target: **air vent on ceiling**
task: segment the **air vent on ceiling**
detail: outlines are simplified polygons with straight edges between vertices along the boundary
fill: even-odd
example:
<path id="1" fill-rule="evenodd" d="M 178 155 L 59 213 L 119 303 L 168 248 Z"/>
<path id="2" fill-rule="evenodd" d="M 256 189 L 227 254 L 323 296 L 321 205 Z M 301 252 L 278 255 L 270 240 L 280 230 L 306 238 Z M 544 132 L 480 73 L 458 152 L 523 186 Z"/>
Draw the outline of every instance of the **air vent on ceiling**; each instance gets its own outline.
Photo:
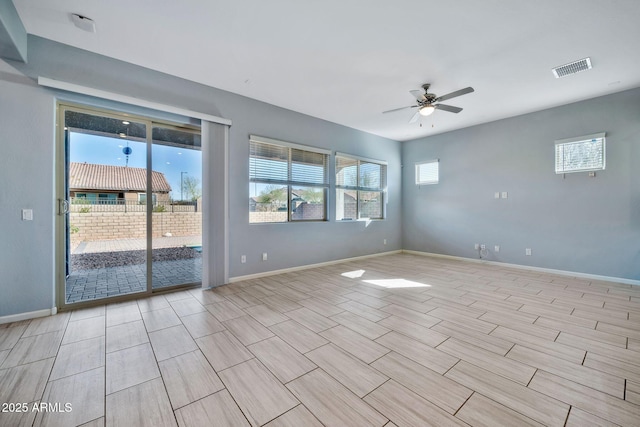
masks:
<path id="1" fill-rule="evenodd" d="M 584 71 L 592 68 L 591 61 L 589 57 L 551 69 L 555 77 L 558 78 Z"/>

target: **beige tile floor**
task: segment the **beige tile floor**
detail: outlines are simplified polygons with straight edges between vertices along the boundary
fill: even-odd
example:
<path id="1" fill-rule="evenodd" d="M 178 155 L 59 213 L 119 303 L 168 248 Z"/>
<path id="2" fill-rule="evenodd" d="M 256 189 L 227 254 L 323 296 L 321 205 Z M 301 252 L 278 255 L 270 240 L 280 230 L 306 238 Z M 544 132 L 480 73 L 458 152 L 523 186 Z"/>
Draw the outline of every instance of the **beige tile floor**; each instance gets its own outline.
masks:
<path id="1" fill-rule="evenodd" d="M 236 283 L 210 291 L 189 290 L 0 326 L 0 426 L 272 426 L 524 426 L 640 426 L 640 287 L 479 264 L 403 254 L 378 257 Z"/>

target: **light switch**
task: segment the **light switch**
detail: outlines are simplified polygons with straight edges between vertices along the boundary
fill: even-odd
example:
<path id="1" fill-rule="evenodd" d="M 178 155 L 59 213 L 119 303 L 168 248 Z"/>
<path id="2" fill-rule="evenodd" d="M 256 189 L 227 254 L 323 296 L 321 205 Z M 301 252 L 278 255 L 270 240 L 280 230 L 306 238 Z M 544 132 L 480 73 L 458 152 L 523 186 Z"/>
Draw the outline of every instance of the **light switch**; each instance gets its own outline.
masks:
<path id="1" fill-rule="evenodd" d="M 33 219 L 33 210 L 31 209 L 22 209 L 22 220 L 27 221 L 32 221 Z"/>

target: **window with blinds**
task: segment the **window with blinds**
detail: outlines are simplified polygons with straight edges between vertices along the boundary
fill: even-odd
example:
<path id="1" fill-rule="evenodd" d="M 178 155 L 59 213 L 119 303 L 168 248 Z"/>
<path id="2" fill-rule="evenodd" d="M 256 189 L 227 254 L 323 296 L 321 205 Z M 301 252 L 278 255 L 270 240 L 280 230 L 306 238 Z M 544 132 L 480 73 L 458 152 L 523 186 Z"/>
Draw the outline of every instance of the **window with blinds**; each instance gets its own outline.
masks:
<path id="1" fill-rule="evenodd" d="M 250 198 L 249 202 L 251 223 L 264 223 L 315 220 L 327 220 L 328 167 L 329 151 L 251 135 L 250 140 L 250 162 L 249 166 L 250 184 Z"/>
<path id="2" fill-rule="evenodd" d="M 387 166 L 386 162 L 366 159 L 340 153 L 336 153 L 336 220 L 354 220 L 363 218 L 376 219 L 383 219 L 386 185 L 386 178 Z"/>
<path id="3" fill-rule="evenodd" d="M 556 174 L 561 174 L 586 171 L 602 170 L 605 169 L 605 134 L 602 133 L 580 137 L 555 141 L 555 170 Z"/>
<path id="4" fill-rule="evenodd" d="M 416 185 L 424 185 L 437 184 L 439 181 L 439 160 L 417 163 L 416 162 L 415 169 L 415 181 Z"/>

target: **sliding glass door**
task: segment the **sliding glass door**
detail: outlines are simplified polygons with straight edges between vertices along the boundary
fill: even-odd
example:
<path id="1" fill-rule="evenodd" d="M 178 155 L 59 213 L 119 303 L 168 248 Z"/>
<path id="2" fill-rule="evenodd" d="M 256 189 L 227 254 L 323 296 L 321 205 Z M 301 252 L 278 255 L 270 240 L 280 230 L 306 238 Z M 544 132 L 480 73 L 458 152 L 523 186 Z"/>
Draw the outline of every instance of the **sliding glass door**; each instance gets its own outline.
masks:
<path id="1" fill-rule="evenodd" d="M 58 303 L 60 307 L 108 299 L 123 299 L 151 293 L 155 289 L 201 282 L 201 223 L 202 207 L 200 189 L 201 172 L 200 137 L 198 129 L 156 123 L 146 118 L 89 109 L 59 105 L 60 137 L 58 191 L 59 204 L 58 249 Z"/>
<path id="2" fill-rule="evenodd" d="M 155 170 L 152 177 L 153 206 L 152 211 L 152 285 L 153 289 L 165 288 L 185 284 L 202 282 L 202 160 L 200 132 L 196 131 L 154 124 L 153 129 L 152 162 Z M 172 190 L 170 194 L 162 193 L 166 182 Z"/>

